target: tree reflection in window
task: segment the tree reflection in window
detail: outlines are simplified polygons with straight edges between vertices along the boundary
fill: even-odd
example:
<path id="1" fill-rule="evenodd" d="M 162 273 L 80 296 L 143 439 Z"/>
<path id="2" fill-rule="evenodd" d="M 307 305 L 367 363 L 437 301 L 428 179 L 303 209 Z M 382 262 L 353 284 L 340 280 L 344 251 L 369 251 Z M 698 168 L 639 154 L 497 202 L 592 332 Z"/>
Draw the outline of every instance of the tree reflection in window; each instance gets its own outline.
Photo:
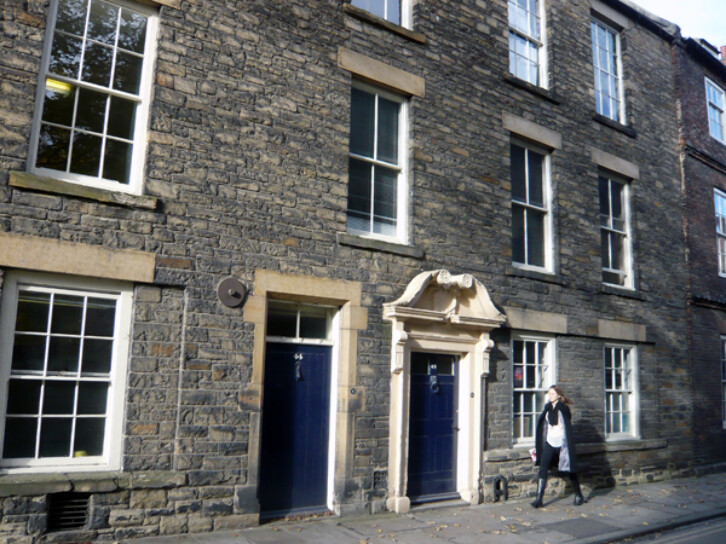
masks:
<path id="1" fill-rule="evenodd" d="M 146 15 L 115 4 L 98 0 L 59 0 L 45 82 L 45 88 L 35 165 L 39 168 L 48 169 L 126 184 L 130 183 L 135 124 L 142 99 L 140 95 L 148 21 Z"/>

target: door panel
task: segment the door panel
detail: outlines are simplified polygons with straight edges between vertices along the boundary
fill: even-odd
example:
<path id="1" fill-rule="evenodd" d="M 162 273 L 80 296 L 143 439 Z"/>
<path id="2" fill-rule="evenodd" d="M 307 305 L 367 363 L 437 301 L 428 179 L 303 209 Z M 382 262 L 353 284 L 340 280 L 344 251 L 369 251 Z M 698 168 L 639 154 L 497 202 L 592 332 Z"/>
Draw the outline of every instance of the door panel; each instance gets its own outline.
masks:
<path id="1" fill-rule="evenodd" d="M 331 364 L 331 348 L 324 346 L 268 343 L 266 347 L 259 496 L 262 517 L 269 517 L 289 513 L 327 510 L 327 489 Z"/>
<path id="2" fill-rule="evenodd" d="M 411 353 L 411 383 L 409 433 L 408 479 L 407 495 L 414 501 L 434 500 L 456 495 L 456 394 L 455 357 L 450 355 L 418 353 Z"/>

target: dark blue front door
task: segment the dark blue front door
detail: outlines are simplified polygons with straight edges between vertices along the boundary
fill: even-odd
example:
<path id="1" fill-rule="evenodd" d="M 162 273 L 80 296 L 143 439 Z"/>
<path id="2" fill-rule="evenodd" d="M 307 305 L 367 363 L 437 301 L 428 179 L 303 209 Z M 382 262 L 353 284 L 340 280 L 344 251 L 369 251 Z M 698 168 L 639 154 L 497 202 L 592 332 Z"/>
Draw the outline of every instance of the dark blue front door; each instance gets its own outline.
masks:
<path id="1" fill-rule="evenodd" d="M 449 355 L 422 353 L 411 353 L 411 381 L 408 474 L 407 496 L 414 502 L 419 502 L 456 497 L 456 418 L 455 377 L 456 357 Z"/>
<path id="2" fill-rule="evenodd" d="M 331 364 L 331 347 L 321 346 L 268 343 L 266 347 L 259 496 L 262 517 L 273 517 L 290 513 L 326 511 L 327 488 Z"/>

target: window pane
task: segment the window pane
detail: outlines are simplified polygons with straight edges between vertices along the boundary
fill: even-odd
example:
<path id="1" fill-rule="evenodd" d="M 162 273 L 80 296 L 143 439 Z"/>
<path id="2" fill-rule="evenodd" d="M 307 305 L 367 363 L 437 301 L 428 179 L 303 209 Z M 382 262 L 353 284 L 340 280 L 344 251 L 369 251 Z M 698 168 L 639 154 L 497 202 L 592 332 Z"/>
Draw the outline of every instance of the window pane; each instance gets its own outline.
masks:
<path id="1" fill-rule="evenodd" d="M 611 248 L 612 253 L 611 262 L 611 268 L 622 271 L 625 271 L 624 256 L 624 245 L 625 239 L 622 235 L 611 233 L 610 237 L 612 245 Z"/>
<path id="2" fill-rule="evenodd" d="M 529 202 L 530 204 L 542 207 L 544 206 L 543 171 L 543 155 L 528 150 L 529 174 Z"/>
<path id="3" fill-rule="evenodd" d="M 8 387 L 8 397 L 7 414 L 23 414 L 27 415 L 31 414 L 35 415 L 39 414 L 39 409 L 41 386 L 40 380 L 18 380 L 10 379 Z"/>
<path id="4" fill-rule="evenodd" d="M 93 456 L 102 455 L 105 430 L 105 418 L 78 418 L 76 422 L 75 440 L 74 444 L 73 453 L 74 457 Z"/>
<path id="5" fill-rule="evenodd" d="M 113 337 L 114 333 L 116 301 L 111 299 L 89 298 L 87 304 L 85 330 L 85 335 L 90 336 L 96 336 Z"/>
<path id="6" fill-rule="evenodd" d="M 81 51 L 82 43 L 81 39 L 69 36 L 56 32 L 53 40 L 50 60 L 48 69 L 50 73 L 65 76 L 74 79 L 78 78 L 81 55 Z"/>
<path id="7" fill-rule="evenodd" d="M 386 17 L 388 20 L 394 24 L 401 25 L 401 11 L 400 0 L 388 0 L 387 12 Z"/>
<path id="8" fill-rule="evenodd" d="M 79 359 L 80 339 L 76 338 L 60 337 L 51 337 L 49 346 L 48 365 L 48 373 L 74 373 L 78 371 Z"/>
<path id="9" fill-rule="evenodd" d="M 80 334 L 83 311 L 83 297 L 68 295 L 59 295 L 55 295 L 53 307 L 53 315 L 51 329 L 51 333 L 68 334 Z"/>
<path id="10" fill-rule="evenodd" d="M 610 215 L 609 190 L 609 181 L 607 178 L 600 176 L 598 180 L 599 204 L 599 209 L 601 217 L 601 226 L 609 226 L 608 219 Z"/>
<path id="11" fill-rule="evenodd" d="M 83 32 L 86 16 L 86 0 L 60 0 L 58 10 L 56 25 L 56 30 L 60 30 L 80 36 Z"/>
<path id="12" fill-rule="evenodd" d="M 376 167 L 374 173 L 375 180 L 374 193 L 374 232 L 391 236 L 395 235 L 396 221 L 397 195 L 397 172 L 381 167 Z"/>
<path id="13" fill-rule="evenodd" d="M 328 322 L 326 309 L 305 306 L 300 309 L 300 338 L 307 338 L 323 339 L 327 338 L 327 326 Z"/>
<path id="14" fill-rule="evenodd" d="M 521 416 L 515 414 L 513 422 L 514 438 L 519 439 L 524 437 L 522 430 L 522 420 Z"/>
<path id="15" fill-rule="evenodd" d="M 121 14 L 121 20 L 118 44 L 119 47 L 138 53 L 143 53 L 145 45 L 146 25 L 146 17 L 130 11 L 126 9 L 122 9 Z"/>
<path id="16" fill-rule="evenodd" d="M 295 306 L 282 303 L 270 302 L 268 309 L 267 328 L 267 336 L 289 337 L 293 338 L 297 336 L 297 311 Z"/>
<path id="17" fill-rule="evenodd" d="M 525 149 L 515 145 L 511 145 L 511 167 L 510 167 L 512 187 L 512 199 L 522 202 L 527 202 L 526 191 L 526 177 L 525 154 Z"/>
<path id="18" fill-rule="evenodd" d="M 116 97 L 112 97 L 110 107 L 107 130 L 108 135 L 131 140 L 133 139 L 134 125 L 135 127 L 136 104 L 131 101 Z"/>
<path id="19" fill-rule="evenodd" d="M 139 94 L 142 67 L 143 63 L 143 57 L 123 52 L 119 50 L 116 55 L 116 64 L 114 74 L 114 88 L 123 91 L 133 94 Z"/>
<path id="20" fill-rule="evenodd" d="M 121 183 L 128 184 L 130 180 L 133 148 L 131 144 L 110 139 L 107 139 L 104 155 L 103 176 L 106 179 L 117 181 Z"/>
<path id="21" fill-rule="evenodd" d="M 379 97 L 378 114 L 378 138 L 377 157 L 379 160 L 397 164 L 398 162 L 398 132 L 399 104 Z"/>
<path id="22" fill-rule="evenodd" d="M 106 109 L 107 95 L 86 89 L 79 89 L 78 106 L 75 127 L 81 129 L 96 132 L 102 134 Z M 74 143 L 74 152 L 75 150 L 75 141 Z"/>
<path id="23" fill-rule="evenodd" d="M 79 383 L 78 404 L 77 413 L 85 415 L 105 415 L 106 411 L 109 386 L 107 383 L 90 382 L 90 383 Z"/>
<path id="24" fill-rule="evenodd" d="M 611 189 L 612 215 L 613 218 L 614 227 L 624 231 L 624 187 L 622 184 L 615 182 L 611 182 Z"/>
<path id="25" fill-rule="evenodd" d="M 75 87 L 67 84 L 50 79 L 46 79 L 46 87 L 43 108 L 42 120 L 51 123 L 64 125 L 70 127 L 72 123 L 73 111 L 75 100 Z"/>
<path id="26" fill-rule="evenodd" d="M 9 459 L 18 458 L 31 458 L 35 457 L 35 450 L 37 427 L 38 420 L 34 418 L 19 418 L 7 417 L 5 423 L 5 433 L 3 451 L 3 458 Z"/>
<path id="27" fill-rule="evenodd" d="M 40 332 L 46 332 L 47 329 L 50 295 L 43 293 L 35 293 L 27 291 L 20 291 L 18 299 L 17 313 L 15 331 Z"/>
<path id="28" fill-rule="evenodd" d="M 73 139 L 73 144 L 70 171 L 74 173 L 92 176 L 98 176 L 99 172 L 102 138 L 82 133 L 75 133 Z"/>
<path id="29" fill-rule="evenodd" d="M 82 80 L 100 85 L 104 87 L 108 87 L 110 83 L 111 68 L 112 64 L 113 51 L 110 47 L 94 43 L 87 43 L 84 58 L 84 63 L 82 71 Z"/>
<path id="30" fill-rule="evenodd" d="M 513 361 L 516 363 L 520 363 L 524 362 L 524 341 L 515 340 L 513 343 Z"/>
<path id="31" fill-rule="evenodd" d="M 85 339 L 83 346 L 82 366 L 81 369 L 82 375 L 87 374 L 109 374 L 111 367 L 113 340 Z"/>
<path id="32" fill-rule="evenodd" d="M 603 268 L 611 268 L 610 263 L 610 240 L 611 234 L 609 231 L 601 230 L 601 260 Z"/>
<path id="33" fill-rule="evenodd" d="M 41 422 L 41 433 L 40 440 L 39 457 L 66 457 L 70 455 L 70 446 L 72 423 L 72 418 L 44 418 Z"/>
<path id="34" fill-rule="evenodd" d="M 534 393 L 525 393 L 523 396 L 523 412 L 528 413 L 534 413 Z"/>
<path id="35" fill-rule="evenodd" d="M 350 158 L 349 163 L 348 209 L 348 226 L 356 230 L 360 230 L 368 232 L 370 229 L 371 184 L 372 169 L 371 165 L 362 161 Z"/>
<path id="36" fill-rule="evenodd" d="M 43 370 L 44 364 L 46 341 L 45 336 L 34 336 L 15 334 L 11 367 L 14 372 L 34 371 L 38 372 Z"/>
<path id="37" fill-rule="evenodd" d="M 70 142 L 70 130 L 41 125 L 38 146 L 38 152 L 36 162 L 36 167 L 65 171 L 67 166 L 68 153 Z"/>
<path id="38" fill-rule="evenodd" d="M 91 10 L 88 23 L 87 37 L 93 40 L 100 41 L 107 44 L 114 44 L 116 32 L 118 9 L 106 3 L 95 0 L 91 0 Z"/>
<path id="39" fill-rule="evenodd" d="M 71 415 L 74 413 L 75 393 L 75 383 L 62 381 L 46 381 L 44 391 L 42 413 L 45 415 Z"/>
<path id="40" fill-rule="evenodd" d="M 515 365 L 513 373 L 513 384 L 515 388 L 522 388 L 524 385 L 524 367 L 521 365 Z"/>
<path id="41" fill-rule="evenodd" d="M 369 157 L 373 157 L 375 107 L 375 97 L 371 94 L 353 87 L 351 98 L 351 120 L 350 149 L 352 153 Z"/>
<path id="42" fill-rule="evenodd" d="M 519 263 L 526 263 L 525 254 L 525 235 L 524 224 L 525 216 L 524 209 L 520 206 L 512 205 L 512 247 L 513 261 Z"/>
<path id="43" fill-rule="evenodd" d="M 527 210 L 527 264 L 544 267 L 545 263 L 545 254 L 544 247 L 545 243 L 544 236 L 545 227 L 544 223 L 545 219 L 545 214 L 531 210 Z"/>

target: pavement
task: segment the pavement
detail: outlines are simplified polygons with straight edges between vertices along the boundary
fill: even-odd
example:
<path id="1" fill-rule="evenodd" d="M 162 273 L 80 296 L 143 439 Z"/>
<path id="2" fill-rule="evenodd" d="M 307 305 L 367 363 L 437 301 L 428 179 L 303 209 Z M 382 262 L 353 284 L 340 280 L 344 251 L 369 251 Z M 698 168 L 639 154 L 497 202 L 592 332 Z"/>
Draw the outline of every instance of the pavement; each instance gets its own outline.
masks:
<path id="1" fill-rule="evenodd" d="M 473 506 L 459 504 L 434 507 L 419 507 L 404 515 L 385 513 L 355 517 L 326 516 L 296 521 L 279 521 L 252 528 L 230 531 L 141 538 L 124 542 L 131 544 L 374 544 L 380 543 L 419 544 L 434 542 L 461 544 L 604 544 L 668 530 L 690 524 L 726 516 L 726 473 L 706 476 L 595 490 L 585 494 L 588 502 L 579 507 L 572 506 L 573 495 L 562 496 L 546 495 L 544 507 L 536 510 L 529 504 L 532 499 L 510 500 Z"/>

